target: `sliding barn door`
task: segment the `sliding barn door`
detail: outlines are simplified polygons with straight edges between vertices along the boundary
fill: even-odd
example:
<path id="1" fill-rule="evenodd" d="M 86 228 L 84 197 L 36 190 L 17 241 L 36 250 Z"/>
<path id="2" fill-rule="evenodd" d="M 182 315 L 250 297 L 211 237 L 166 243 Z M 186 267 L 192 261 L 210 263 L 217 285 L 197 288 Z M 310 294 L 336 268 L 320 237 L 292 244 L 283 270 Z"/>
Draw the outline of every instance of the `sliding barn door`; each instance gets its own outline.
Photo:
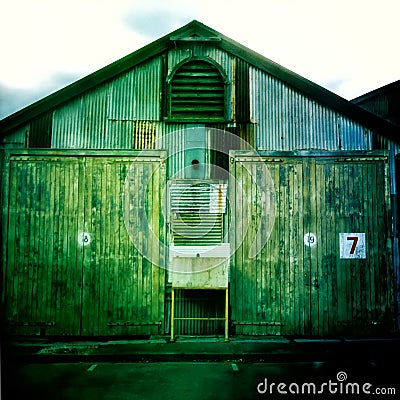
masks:
<path id="1" fill-rule="evenodd" d="M 149 247 L 163 241 L 165 228 L 162 218 L 162 196 L 165 185 L 165 170 L 162 156 L 153 153 L 149 155 L 107 156 L 88 155 L 84 156 L 58 156 L 54 154 L 39 154 L 9 155 L 2 180 L 8 183 L 8 203 L 4 205 L 3 224 L 6 240 L 3 258 L 3 299 L 8 328 L 12 332 L 20 334 L 35 334 L 96 336 L 157 333 L 163 330 L 165 277 L 162 245 L 149 252 Z M 150 230 L 154 237 L 151 241 L 145 236 Z"/>
<path id="2" fill-rule="evenodd" d="M 389 195 L 387 175 L 387 160 L 385 156 L 372 155 L 361 157 L 354 154 L 344 157 L 337 155 L 314 157 L 235 157 L 232 167 L 231 197 L 234 240 L 237 250 L 233 258 L 231 273 L 231 293 L 232 321 L 238 333 L 253 334 L 322 335 L 373 332 L 375 328 L 390 330 L 393 326 L 393 270 L 391 254 L 389 214 Z"/>

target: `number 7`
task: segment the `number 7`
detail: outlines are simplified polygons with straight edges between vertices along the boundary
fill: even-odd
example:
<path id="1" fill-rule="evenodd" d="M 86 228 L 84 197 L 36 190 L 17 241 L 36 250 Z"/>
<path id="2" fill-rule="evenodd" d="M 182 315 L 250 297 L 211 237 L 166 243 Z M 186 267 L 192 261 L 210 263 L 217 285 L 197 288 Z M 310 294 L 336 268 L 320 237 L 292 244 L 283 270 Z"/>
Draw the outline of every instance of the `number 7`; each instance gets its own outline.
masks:
<path id="1" fill-rule="evenodd" d="M 359 238 L 354 236 L 351 236 L 346 238 L 348 240 L 352 240 L 353 242 L 350 252 L 350 254 L 354 254 L 355 252 L 355 251 Z"/>

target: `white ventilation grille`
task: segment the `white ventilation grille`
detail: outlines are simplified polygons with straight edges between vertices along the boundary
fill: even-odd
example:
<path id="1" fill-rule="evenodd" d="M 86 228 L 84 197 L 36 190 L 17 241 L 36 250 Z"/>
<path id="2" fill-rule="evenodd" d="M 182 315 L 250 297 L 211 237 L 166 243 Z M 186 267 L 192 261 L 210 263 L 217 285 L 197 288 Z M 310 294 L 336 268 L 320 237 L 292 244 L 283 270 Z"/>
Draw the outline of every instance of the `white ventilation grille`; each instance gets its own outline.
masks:
<path id="1" fill-rule="evenodd" d="M 227 184 L 217 183 L 219 184 L 201 183 L 172 183 L 170 186 L 169 196 L 170 202 L 170 213 L 208 213 L 212 214 L 220 213 L 224 214 L 226 209 L 226 204 Z"/>
<path id="2" fill-rule="evenodd" d="M 227 185 L 220 183 L 216 184 L 208 183 L 179 182 L 181 183 L 171 183 L 169 187 L 169 202 L 172 239 L 174 245 L 181 246 L 202 246 L 213 245 L 221 243 L 223 239 L 223 217 L 226 207 L 226 201 Z"/>

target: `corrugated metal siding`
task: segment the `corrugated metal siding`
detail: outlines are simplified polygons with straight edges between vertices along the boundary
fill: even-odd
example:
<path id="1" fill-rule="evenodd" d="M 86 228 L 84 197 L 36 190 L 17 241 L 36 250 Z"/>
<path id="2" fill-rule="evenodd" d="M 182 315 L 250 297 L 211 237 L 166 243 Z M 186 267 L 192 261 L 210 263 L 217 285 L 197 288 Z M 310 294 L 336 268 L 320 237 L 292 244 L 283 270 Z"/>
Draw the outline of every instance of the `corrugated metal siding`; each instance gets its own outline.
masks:
<path id="1" fill-rule="evenodd" d="M 29 135 L 30 128 L 30 124 L 28 124 L 14 131 L 10 134 L 2 138 L 0 145 L 0 148 L 8 148 L 21 147 L 25 147 L 28 135 Z"/>
<path id="2" fill-rule="evenodd" d="M 372 145 L 371 132 L 359 124 L 316 102 L 312 99 L 294 90 L 281 81 L 251 66 L 250 71 L 250 91 L 251 119 L 256 125 L 257 148 L 261 150 L 275 150 L 290 151 L 298 149 L 346 150 L 370 150 Z"/>
<path id="3" fill-rule="evenodd" d="M 161 79 L 161 58 L 157 58 L 140 66 L 109 83 L 105 84 L 94 90 L 59 108 L 54 112 L 52 146 L 54 148 L 112 149 L 130 149 L 134 147 L 133 139 L 135 130 L 134 121 L 138 120 L 155 121 L 160 119 Z"/>
<path id="4" fill-rule="evenodd" d="M 110 83 L 110 89 L 108 109 L 108 119 L 111 120 L 123 121 L 124 120 L 131 121 L 135 119 L 135 114 L 134 103 L 132 100 L 135 89 L 135 70 L 132 70 L 124 74 Z"/>
<path id="5" fill-rule="evenodd" d="M 107 133 L 107 105 L 108 101 L 109 85 L 107 84 L 94 90 L 54 111 L 53 118 L 52 148 L 100 149 L 111 148 L 113 143 L 116 138 L 110 137 Z"/>
<path id="6" fill-rule="evenodd" d="M 348 150 L 363 150 L 372 148 L 371 132 L 348 118 L 294 90 L 282 82 L 239 59 L 235 59 L 228 53 L 216 48 L 197 45 L 190 49 L 175 48 L 169 51 L 166 71 L 169 75 L 180 62 L 192 56 L 213 58 L 223 68 L 231 85 L 228 95 L 228 117 L 236 116 L 242 123 L 253 122 L 257 149 L 262 150 L 290 150 L 301 149 Z M 159 121 L 161 117 L 161 102 L 163 75 L 163 64 L 162 57 L 157 57 L 110 82 L 54 111 L 52 148 L 68 148 L 127 149 L 134 148 L 135 120 L 150 121 Z M 161 131 L 176 129 L 174 124 L 167 127 L 163 124 Z M 250 105 L 244 106 L 241 99 L 249 96 Z M 176 149 L 176 138 L 168 146 L 169 150 Z M 173 166 L 171 171 L 178 171 Z M 237 76 L 240 82 L 235 82 Z"/>
<path id="7" fill-rule="evenodd" d="M 130 149 L 134 148 L 134 137 L 135 127 L 136 121 L 124 120 L 107 120 L 107 133 L 106 140 L 104 144 L 105 148 L 116 149 Z"/>
<path id="8" fill-rule="evenodd" d="M 135 113 L 135 119 L 142 120 L 149 120 L 154 121 L 160 119 L 161 97 L 162 65 L 162 61 L 161 57 L 158 57 L 149 62 L 137 67 L 135 75 L 135 89 L 132 94 Z"/>
<path id="9" fill-rule="evenodd" d="M 168 158 L 168 170 L 167 177 L 178 179 L 184 178 L 184 167 L 185 157 L 184 153 L 185 139 L 184 132 L 187 126 L 183 124 L 177 124 L 159 123 L 159 136 L 155 148 L 158 149 L 163 149 L 167 150 Z"/>
<path id="10" fill-rule="evenodd" d="M 357 103 L 358 105 L 368 110 L 373 113 L 377 114 L 383 118 L 387 118 L 389 115 L 389 95 L 387 94 L 383 94 L 381 95 L 376 97 L 372 99 Z"/>

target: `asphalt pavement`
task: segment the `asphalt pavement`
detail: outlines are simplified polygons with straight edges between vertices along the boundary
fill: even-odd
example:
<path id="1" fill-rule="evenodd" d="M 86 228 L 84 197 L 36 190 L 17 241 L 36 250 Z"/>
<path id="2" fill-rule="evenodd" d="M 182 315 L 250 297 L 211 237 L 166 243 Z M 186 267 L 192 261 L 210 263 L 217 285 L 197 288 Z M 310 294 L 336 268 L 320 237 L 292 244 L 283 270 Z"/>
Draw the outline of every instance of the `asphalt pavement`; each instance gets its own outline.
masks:
<path id="1" fill-rule="evenodd" d="M 126 339 L 112 340 L 61 340 L 38 338 L 13 338 L 2 345 L 2 398 L 15 400 L 35 398 L 46 399 L 174 399 L 179 400 L 236 399 L 243 400 L 279 398 L 342 398 L 346 395 L 352 395 L 357 398 L 365 398 L 373 394 L 386 398 L 400 398 L 400 377 L 395 366 L 400 354 L 400 337 L 366 338 L 346 338 L 316 339 L 280 337 L 233 337 L 226 344 L 221 337 L 182 337 L 171 343 L 166 337 L 137 340 Z"/>

